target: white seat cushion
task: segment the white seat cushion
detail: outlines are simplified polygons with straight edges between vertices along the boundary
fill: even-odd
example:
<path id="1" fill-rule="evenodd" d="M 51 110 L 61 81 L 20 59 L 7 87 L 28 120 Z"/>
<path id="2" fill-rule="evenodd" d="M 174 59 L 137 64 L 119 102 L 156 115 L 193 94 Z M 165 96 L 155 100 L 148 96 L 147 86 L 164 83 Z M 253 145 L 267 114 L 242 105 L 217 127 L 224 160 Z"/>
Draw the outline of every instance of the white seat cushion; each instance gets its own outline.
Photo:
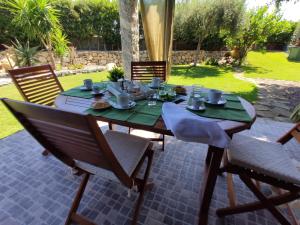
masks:
<path id="1" fill-rule="evenodd" d="M 119 162 L 128 175 L 131 176 L 141 159 L 148 147 L 150 143 L 151 142 L 147 139 L 143 138 L 121 132 L 114 131 L 108 130 L 104 135 L 112 151 Z"/>
<path id="2" fill-rule="evenodd" d="M 228 159 L 231 164 L 254 170 L 256 172 L 264 174 L 284 181 L 289 182 L 300 185 L 300 171 L 296 168 L 288 154 L 281 144 L 277 143 L 269 142 L 246 136 L 242 135 L 235 135 L 232 140 L 229 147 L 228 154 Z"/>
<path id="3" fill-rule="evenodd" d="M 132 175 L 134 171 L 141 159 L 148 147 L 151 142 L 147 139 L 121 132 L 108 130 L 104 135 L 113 153 L 126 173 L 130 176 Z M 107 172 L 103 169 L 94 165 L 80 161 L 77 161 L 76 163 L 78 167 L 79 167 L 94 174 L 104 175 L 111 178 L 111 175 L 106 175 Z"/>

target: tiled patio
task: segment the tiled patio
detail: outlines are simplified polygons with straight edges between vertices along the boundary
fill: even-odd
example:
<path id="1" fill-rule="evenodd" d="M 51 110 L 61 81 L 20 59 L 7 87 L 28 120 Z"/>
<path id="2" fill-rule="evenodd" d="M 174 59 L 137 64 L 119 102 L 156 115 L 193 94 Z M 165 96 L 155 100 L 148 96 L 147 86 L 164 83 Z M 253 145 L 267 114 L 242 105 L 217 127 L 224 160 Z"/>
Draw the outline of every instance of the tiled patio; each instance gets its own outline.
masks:
<path id="1" fill-rule="evenodd" d="M 41 155 L 42 147 L 33 140 L 26 131 L 22 131 L 0 141 L 0 225 L 58 225 L 63 224 L 70 206 L 72 198 L 77 190 L 80 178 L 73 176 L 68 168 L 52 156 L 45 157 Z M 151 191 L 146 194 L 144 204 L 140 214 L 140 224 L 154 225 L 167 224 L 181 225 L 196 224 L 200 202 L 199 197 L 200 185 L 206 150 L 206 145 L 182 142 L 168 136 L 165 152 L 156 151 L 151 176 L 154 180 L 155 186 Z M 88 186 L 80 208 L 81 213 L 100 225 L 116 224 L 114 225 L 130 224 L 131 213 L 136 195 L 127 198 L 127 190 L 115 181 L 109 180 L 105 177 L 94 176 Z M 234 216 L 229 216 L 224 219 L 217 219 L 215 212 L 216 208 L 227 206 L 226 181 L 225 176 L 219 176 L 210 212 L 209 225 L 219 225 L 223 224 L 232 225 L 252 225 L 256 224 L 267 225 L 278 224 L 268 212 L 262 211 Z M 293 125 L 259 118 L 251 130 L 243 133 L 264 139 L 275 140 Z M 237 198 L 243 202 L 253 199 L 251 193 L 243 186 L 239 180 L 235 179 Z M 287 147 L 292 157 L 300 160 L 300 148 L 294 143 L 289 143 Z"/>

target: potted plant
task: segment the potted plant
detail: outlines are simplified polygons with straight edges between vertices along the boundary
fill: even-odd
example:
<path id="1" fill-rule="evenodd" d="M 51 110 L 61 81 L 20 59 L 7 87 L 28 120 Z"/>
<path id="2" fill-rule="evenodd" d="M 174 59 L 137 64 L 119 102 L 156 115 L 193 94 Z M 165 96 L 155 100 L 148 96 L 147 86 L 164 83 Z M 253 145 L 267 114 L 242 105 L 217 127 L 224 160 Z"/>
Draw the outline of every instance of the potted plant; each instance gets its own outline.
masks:
<path id="1" fill-rule="evenodd" d="M 107 78 L 110 80 L 114 87 L 118 88 L 120 87 L 118 81 L 119 79 L 124 78 L 124 72 L 122 68 L 120 67 L 116 67 L 117 66 L 113 67 L 109 72 L 108 70 L 109 74 Z"/>

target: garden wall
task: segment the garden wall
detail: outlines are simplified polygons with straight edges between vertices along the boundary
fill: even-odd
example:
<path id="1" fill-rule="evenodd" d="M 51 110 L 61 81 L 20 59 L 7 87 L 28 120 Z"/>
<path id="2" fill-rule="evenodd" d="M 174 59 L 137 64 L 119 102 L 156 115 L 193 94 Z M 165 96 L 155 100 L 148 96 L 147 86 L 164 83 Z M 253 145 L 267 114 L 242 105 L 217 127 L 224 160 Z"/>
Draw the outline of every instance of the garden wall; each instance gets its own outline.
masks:
<path id="1" fill-rule="evenodd" d="M 81 64 L 85 66 L 89 66 L 94 65 L 104 66 L 109 63 L 115 63 L 120 66 L 122 62 L 121 53 L 120 51 L 77 51 L 73 57 L 69 56 L 64 57 L 64 66 L 75 64 Z M 195 51 L 172 51 L 172 59 L 174 64 L 188 64 L 192 63 L 194 59 Z M 226 51 L 201 51 L 200 56 L 201 61 L 202 61 L 209 57 L 220 58 L 224 55 Z M 4 52 L 0 52 L 0 63 L 8 64 L 5 54 L 7 54 L 12 61 L 14 61 L 14 55 L 10 52 L 2 51 Z M 45 64 L 49 62 L 49 58 L 46 52 L 39 52 L 38 57 L 40 64 Z M 148 61 L 147 51 L 140 51 L 140 61 Z M 61 60 L 57 58 L 55 63 L 59 64 Z"/>

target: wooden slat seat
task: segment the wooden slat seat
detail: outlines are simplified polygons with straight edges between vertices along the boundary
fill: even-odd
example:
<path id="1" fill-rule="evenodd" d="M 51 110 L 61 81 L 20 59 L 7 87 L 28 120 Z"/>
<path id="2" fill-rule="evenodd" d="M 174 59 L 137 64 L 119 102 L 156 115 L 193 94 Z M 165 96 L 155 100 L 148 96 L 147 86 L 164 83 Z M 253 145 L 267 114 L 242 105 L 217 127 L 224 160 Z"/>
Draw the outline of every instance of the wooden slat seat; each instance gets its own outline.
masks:
<path id="1" fill-rule="evenodd" d="M 58 159 L 76 171 L 78 171 L 78 175 L 83 175 L 82 182 L 76 195 L 65 224 L 70 224 L 76 222 L 83 225 L 95 224 L 77 213 L 78 207 L 89 178 L 94 173 L 87 169 L 86 165 L 113 172 L 122 184 L 129 189 L 136 187 L 139 192 L 139 196 L 134 210 L 132 224 L 136 224 L 146 188 L 153 157 L 152 145 L 149 140 L 124 133 L 109 131 L 105 134 L 99 129 L 96 119 L 89 115 L 73 113 L 64 111 L 51 107 L 25 102 L 6 99 L 2 99 L 3 103 L 31 135 L 44 147 Z M 140 169 L 147 160 L 145 171 L 142 179 L 137 177 Z"/>

